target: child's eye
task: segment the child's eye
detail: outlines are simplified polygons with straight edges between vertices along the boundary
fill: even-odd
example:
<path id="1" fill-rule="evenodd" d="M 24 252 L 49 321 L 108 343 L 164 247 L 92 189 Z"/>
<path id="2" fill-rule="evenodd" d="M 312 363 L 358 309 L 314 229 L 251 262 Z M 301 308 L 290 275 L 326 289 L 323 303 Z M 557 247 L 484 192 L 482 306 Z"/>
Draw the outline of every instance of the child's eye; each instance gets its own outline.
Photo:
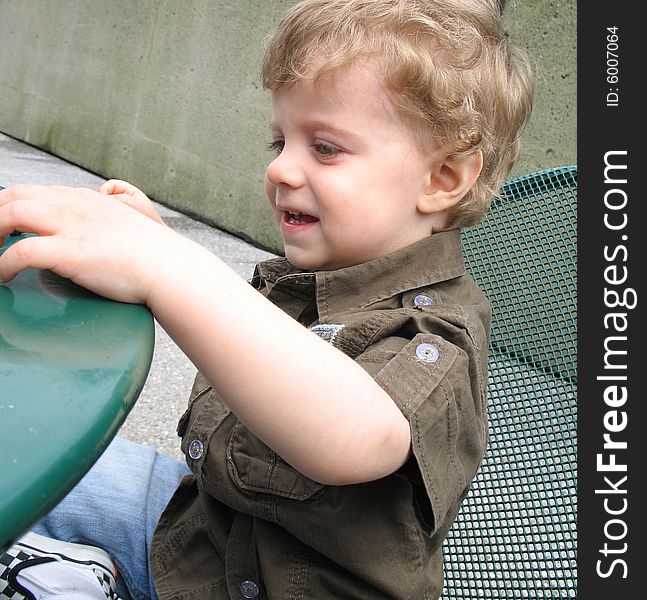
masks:
<path id="1" fill-rule="evenodd" d="M 333 158 L 337 156 L 341 153 L 341 150 L 334 146 L 328 143 L 324 142 L 315 142 L 312 147 L 319 156 L 326 159 L 329 158 Z"/>
<path id="2" fill-rule="evenodd" d="M 285 143 L 285 141 L 281 139 L 276 139 L 278 140 L 274 140 L 267 144 L 267 146 L 268 150 L 272 151 L 277 155 L 281 153 L 284 147 Z"/>

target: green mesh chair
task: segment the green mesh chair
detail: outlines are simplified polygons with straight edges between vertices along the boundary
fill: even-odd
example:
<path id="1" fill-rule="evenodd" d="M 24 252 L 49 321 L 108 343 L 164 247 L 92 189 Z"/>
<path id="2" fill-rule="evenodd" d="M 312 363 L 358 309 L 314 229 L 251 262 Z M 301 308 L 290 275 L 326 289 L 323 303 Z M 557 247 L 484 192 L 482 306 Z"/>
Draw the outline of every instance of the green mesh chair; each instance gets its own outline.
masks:
<path id="1" fill-rule="evenodd" d="M 469 271 L 480 284 L 492 303 L 493 318 L 489 366 L 490 441 L 484 462 L 445 544 L 444 555 L 446 577 L 443 599 L 524 598 L 576 598 L 576 210 L 576 167 L 563 167 L 534 173 L 506 182 L 484 223 L 464 231 L 463 240 Z"/>

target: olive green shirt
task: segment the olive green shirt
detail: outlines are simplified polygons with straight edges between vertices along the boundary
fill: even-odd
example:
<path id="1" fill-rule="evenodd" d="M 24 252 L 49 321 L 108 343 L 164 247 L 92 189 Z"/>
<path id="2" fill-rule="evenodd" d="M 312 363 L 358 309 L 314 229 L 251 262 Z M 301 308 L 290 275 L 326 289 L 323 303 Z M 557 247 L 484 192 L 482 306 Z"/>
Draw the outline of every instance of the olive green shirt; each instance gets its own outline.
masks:
<path id="1" fill-rule="evenodd" d="M 187 411 L 177 427 L 192 475 L 185 478 L 160 520 L 152 545 L 151 564 L 159 599 L 207 599 L 251 598 L 280 600 L 387 599 L 409 600 L 438 597 L 442 588 L 441 544 L 484 454 L 487 435 L 486 402 L 487 356 L 490 316 L 488 301 L 465 270 L 459 231 L 449 231 L 434 235 L 384 258 L 338 270 L 309 273 L 296 270 L 283 258 L 259 264 L 251 282 L 258 291 L 304 325 L 358 362 L 392 398 L 410 423 L 413 455 L 402 469 L 377 481 L 347 486 L 326 486 L 303 476 L 259 440 L 235 417 L 201 374 L 197 376 Z M 249 341 L 250 374 L 255 356 L 264 352 L 262 335 Z M 303 382 L 295 372 L 295 385 L 326 386 L 326 380 Z"/>

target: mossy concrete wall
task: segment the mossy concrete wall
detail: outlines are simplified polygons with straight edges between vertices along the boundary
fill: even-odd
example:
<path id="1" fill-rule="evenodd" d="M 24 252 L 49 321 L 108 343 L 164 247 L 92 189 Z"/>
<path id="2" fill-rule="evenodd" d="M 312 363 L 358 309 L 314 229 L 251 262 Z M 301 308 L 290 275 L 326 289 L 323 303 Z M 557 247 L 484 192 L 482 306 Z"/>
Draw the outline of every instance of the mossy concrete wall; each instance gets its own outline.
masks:
<path id="1" fill-rule="evenodd" d="M 194 0 L 185 3 L 172 0 L 0 0 L 0 130 L 103 176 L 129 180 L 158 201 L 276 251 L 281 246 L 263 192 L 263 169 L 269 158 L 267 151 L 269 102 L 258 81 L 264 39 L 295 0 Z M 528 47 L 535 58 L 539 77 L 536 109 L 524 137 L 526 147 L 513 175 L 549 166 L 575 163 L 575 0 L 509 0 L 506 9 L 506 26 L 513 41 Z"/>
<path id="2" fill-rule="evenodd" d="M 533 113 L 523 136 L 523 149 L 518 162 L 510 175 L 514 176 L 549 167 L 576 164 L 577 160 L 576 120 L 576 92 L 577 0 L 508 0 L 505 5 L 505 26 L 510 39 L 528 49 L 534 64 L 536 76 L 536 89 Z"/>

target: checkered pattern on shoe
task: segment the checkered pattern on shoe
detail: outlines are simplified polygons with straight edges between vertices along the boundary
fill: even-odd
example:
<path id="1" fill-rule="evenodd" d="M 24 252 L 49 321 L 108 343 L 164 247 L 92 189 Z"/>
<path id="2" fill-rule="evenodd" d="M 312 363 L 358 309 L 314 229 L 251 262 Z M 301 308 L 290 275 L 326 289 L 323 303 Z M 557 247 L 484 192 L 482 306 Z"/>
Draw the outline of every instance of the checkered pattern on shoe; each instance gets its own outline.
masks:
<path id="1" fill-rule="evenodd" d="M 29 591 L 25 595 L 25 590 L 17 591 L 23 588 L 17 583 L 16 578 L 20 565 L 24 564 L 29 566 L 34 556 L 14 547 L 9 550 L 0 556 L 0 600 L 33 600 L 34 596 Z"/>
<path id="2" fill-rule="evenodd" d="M 112 600 L 120 600 L 117 595 L 115 591 L 115 579 L 108 576 L 104 570 L 98 568 L 94 568 L 93 570 L 105 594 L 107 599 Z"/>
<path id="3" fill-rule="evenodd" d="M 117 595 L 115 589 L 115 577 L 106 569 L 105 565 L 93 564 L 89 561 L 77 561 L 60 553 L 43 550 L 18 542 L 8 550 L 0 556 L 0 600 L 37 600 L 33 593 L 21 585 L 18 581 L 18 576 L 22 570 L 41 564 L 58 561 L 80 564 L 91 567 L 99 585 L 104 593 L 106 600 L 121 600 Z"/>

